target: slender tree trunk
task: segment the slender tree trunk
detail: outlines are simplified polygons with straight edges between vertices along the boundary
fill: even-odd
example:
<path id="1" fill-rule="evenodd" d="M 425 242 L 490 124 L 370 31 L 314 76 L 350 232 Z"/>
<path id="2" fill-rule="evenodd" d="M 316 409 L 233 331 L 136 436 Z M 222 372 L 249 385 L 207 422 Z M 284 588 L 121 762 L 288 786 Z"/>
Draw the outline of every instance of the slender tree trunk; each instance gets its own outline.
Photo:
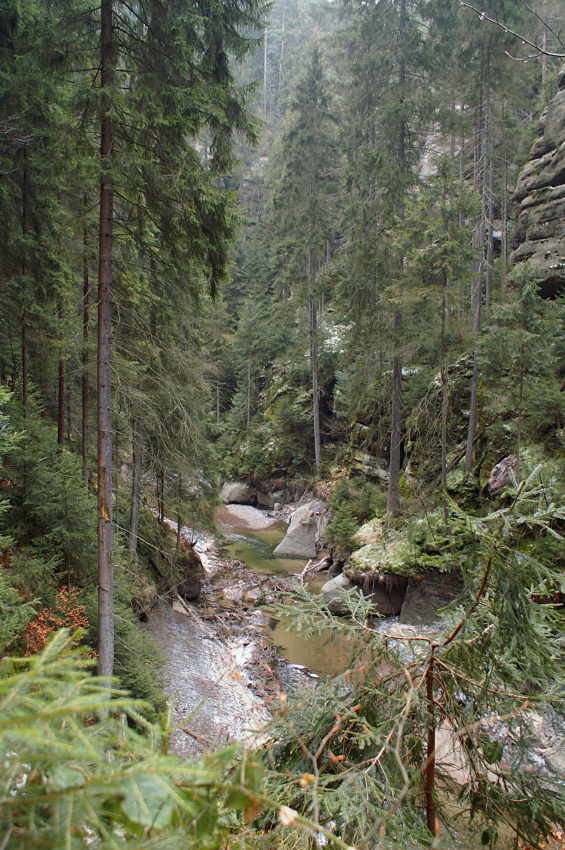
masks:
<path id="1" fill-rule="evenodd" d="M 542 46 L 543 44 L 542 61 L 542 94 L 544 103 L 548 102 L 547 91 L 548 65 L 548 58 L 547 54 L 548 46 L 548 34 L 549 30 L 547 21 L 548 19 L 547 0 L 543 0 L 543 11 L 542 13 L 543 25 Z"/>
<path id="2" fill-rule="evenodd" d="M 265 27 L 264 34 L 264 57 L 263 90 L 263 114 L 266 118 L 268 109 L 268 32 L 267 27 Z"/>
<path id="3" fill-rule="evenodd" d="M 216 421 L 219 426 L 220 423 L 220 384 L 219 380 L 216 384 Z"/>
<path id="4" fill-rule="evenodd" d="M 389 467 L 389 479 L 386 514 L 389 518 L 396 513 L 400 505 L 400 478 L 402 434 L 402 399 L 403 395 L 402 374 L 402 365 L 400 356 L 394 356 L 393 361 L 391 420 L 391 433 Z M 395 316 L 395 337 L 398 344 L 402 321 L 402 311 L 397 310 Z"/>
<path id="5" fill-rule="evenodd" d="M 27 288 L 27 283 L 25 279 L 27 275 L 27 264 L 26 260 L 27 252 L 27 247 L 24 243 L 24 257 L 22 263 L 22 273 L 24 293 L 22 312 L 21 337 L 22 381 L 22 397 L 23 417 L 25 421 L 28 417 L 29 413 L 28 388 L 28 367 L 27 322 L 27 299 L 25 295 Z M 28 229 L 27 223 L 28 211 L 28 160 L 27 145 L 24 145 L 23 181 L 22 190 L 22 232 L 25 244 Z"/>
<path id="6" fill-rule="evenodd" d="M 398 349 L 401 337 L 402 321 L 402 311 L 396 308 L 394 322 L 394 331 L 396 352 L 393 361 L 393 375 L 391 417 L 391 435 L 389 465 L 389 479 L 386 514 L 389 518 L 396 513 L 400 505 L 400 483 L 402 428 L 402 397 L 403 393 L 402 378 L 402 364 Z M 405 180 L 403 173 L 405 162 L 405 148 L 406 126 L 405 117 L 402 104 L 406 75 L 404 45 L 406 21 L 406 0 L 400 0 L 399 13 L 400 13 L 399 30 L 400 55 L 398 81 L 401 98 L 401 106 L 398 122 L 397 157 L 401 178 L 398 203 L 400 217 L 404 215 L 404 202 Z"/>
<path id="7" fill-rule="evenodd" d="M 285 40 L 285 8 L 283 5 L 282 16 L 282 26 L 281 41 L 279 61 L 278 76 L 278 91 L 280 92 L 282 86 L 283 68 L 283 63 Z"/>
<path id="8" fill-rule="evenodd" d="M 62 451 L 64 444 L 65 418 L 65 364 L 61 351 L 60 354 L 58 368 L 58 441 L 59 451 Z M 64 311 L 61 298 L 59 298 L 59 309 L 58 314 L 60 331 L 61 345 L 62 345 Z"/>
<path id="9" fill-rule="evenodd" d="M 144 424 L 142 419 L 136 419 L 132 424 L 133 445 L 132 449 L 133 461 L 131 510 L 130 519 L 130 551 L 133 564 L 137 562 L 137 552 L 139 531 L 140 511 L 140 490 L 143 458 Z"/>
<path id="10" fill-rule="evenodd" d="M 445 368 L 445 353 L 446 349 L 445 340 L 445 328 L 446 322 L 447 300 L 446 296 L 447 290 L 447 275 L 444 268 L 442 274 L 443 289 L 442 298 L 441 333 L 440 354 L 441 361 L 440 371 L 442 391 L 442 419 L 441 442 L 441 465 L 442 487 L 445 495 L 447 491 L 447 429 L 448 407 L 448 387 Z M 443 502 L 445 531 L 447 536 L 450 536 L 449 516 L 447 499 L 444 494 Z"/>
<path id="11" fill-rule="evenodd" d="M 502 228 L 501 251 L 501 302 L 503 303 L 506 297 L 507 279 L 508 249 L 508 163 L 506 153 L 504 153 L 502 196 Z"/>
<path id="12" fill-rule="evenodd" d="M 490 84 L 490 58 L 487 51 L 487 59 L 484 92 L 485 90 L 485 117 L 483 153 L 482 198 L 478 239 L 479 257 L 472 292 L 473 332 L 474 341 L 473 358 L 473 369 L 470 410 L 465 462 L 465 470 L 469 472 L 472 468 L 474 443 L 477 415 L 477 401 L 479 377 L 478 352 L 478 344 L 481 327 L 482 293 L 482 287 L 485 256 L 486 211 L 487 197 L 487 165 L 489 158 L 489 138 Z"/>
<path id="13" fill-rule="evenodd" d="M 182 526 L 181 503 L 182 493 L 182 478 L 179 473 L 178 480 L 178 499 L 177 522 L 176 544 L 175 557 L 175 564 L 178 563 L 180 555 L 180 550 Z"/>
<path id="14" fill-rule="evenodd" d="M 89 247 L 89 235 L 86 214 L 88 202 L 86 193 L 84 197 L 85 218 L 83 234 L 83 340 L 82 363 L 82 455 L 83 477 L 86 490 L 89 491 L 89 338 L 90 316 L 90 287 L 88 253 Z"/>
<path id="15" fill-rule="evenodd" d="M 164 481 L 165 477 L 163 468 L 160 466 L 157 471 L 157 488 L 158 510 L 158 518 L 163 525 L 165 518 L 164 489 Z"/>
<path id="16" fill-rule="evenodd" d="M 488 168 L 488 195 L 487 208 L 488 212 L 486 226 L 487 249 L 486 264 L 485 306 L 487 316 L 490 309 L 492 290 L 493 274 L 493 257 L 494 225 L 493 221 L 494 215 L 494 196 L 493 173 L 493 164 L 492 157 L 489 157 Z"/>
<path id="17" fill-rule="evenodd" d="M 436 747 L 435 738 L 435 716 L 433 690 L 434 682 L 434 650 L 432 646 L 432 653 L 426 675 L 426 693 L 429 716 L 429 721 L 427 741 L 426 793 L 426 803 L 427 825 L 429 830 L 434 837 L 437 833 L 436 812 L 434 795 L 435 783 L 435 751 Z"/>
<path id="18" fill-rule="evenodd" d="M 29 414 L 29 409 L 28 372 L 28 362 L 27 353 L 28 349 L 27 342 L 27 310 L 26 299 L 24 298 L 22 317 L 21 333 L 22 385 L 22 395 L 23 417 L 26 421 Z M 25 271 L 25 264 L 23 267 Z"/>
<path id="19" fill-rule="evenodd" d="M 111 164 L 113 145 L 113 130 L 108 97 L 104 97 L 104 89 L 110 85 L 112 78 L 113 46 L 113 0 L 102 0 L 101 11 L 101 85 L 103 92 L 103 112 L 101 130 L 101 154 L 102 174 L 100 200 L 99 285 L 98 294 L 97 420 L 98 432 L 98 584 L 99 675 L 109 677 L 113 674 L 114 654 L 114 604 L 112 510 L 112 417 L 111 372 L 113 222 L 113 193 L 110 187 L 109 171 Z"/>
<path id="20" fill-rule="evenodd" d="M 321 445 L 319 399 L 318 351 L 317 330 L 317 314 L 314 293 L 315 271 L 315 263 L 314 252 L 310 248 L 308 259 L 309 296 L 308 309 L 309 328 L 310 338 L 310 355 L 312 387 L 313 418 L 315 463 L 317 472 L 319 473 L 321 461 Z"/>

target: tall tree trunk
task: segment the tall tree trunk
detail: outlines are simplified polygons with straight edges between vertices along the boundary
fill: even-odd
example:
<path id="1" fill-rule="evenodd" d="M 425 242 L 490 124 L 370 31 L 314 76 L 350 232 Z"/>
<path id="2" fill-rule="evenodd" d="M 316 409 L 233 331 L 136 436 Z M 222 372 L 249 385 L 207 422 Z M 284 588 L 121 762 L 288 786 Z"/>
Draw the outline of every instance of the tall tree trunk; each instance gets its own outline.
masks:
<path id="1" fill-rule="evenodd" d="M 266 118 L 268 109 L 268 32 L 267 27 L 265 27 L 264 34 L 264 58 L 263 81 L 263 114 Z"/>
<path id="2" fill-rule="evenodd" d="M 283 63 L 285 40 L 285 8 L 283 5 L 282 16 L 282 25 L 281 40 L 279 60 L 278 77 L 278 84 L 277 86 L 279 92 L 282 86 L 283 67 Z"/>
<path id="3" fill-rule="evenodd" d="M 165 517 L 164 490 L 164 485 L 165 475 L 162 466 L 159 466 L 157 470 L 157 488 L 158 516 L 161 523 L 164 523 Z"/>
<path id="4" fill-rule="evenodd" d="M 247 406 L 246 417 L 247 427 L 251 426 L 250 425 L 251 417 L 251 364 L 252 366 L 251 350 L 248 355 L 247 382 Z"/>
<path id="5" fill-rule="evenodd" d="M 27 340 L 27 310 L 26 299 L 24 299 L 22 314 L 21 333 L 21 349 L 22 371 L 22 395 L 23 417 L 26 421 L 29 414 L 29 409 L 28 370 L 28 360 L 27 353 L 28 349 Z M 25 274 L 25 263 L 22 268 Z"/>
<path id="6" fill-rule="evenodd" d="M 117 412 L 114 418 L 114 423 L 113 432 L 114 436 L 113 445 L 114 458 L 113 465 L 113 499 L 114 503 L 113 516 L 113 523 L 118 530 L 120 527 L 119 499 L 119 422 Z"/>
<path id="7" fill-rule="evenodd" d="M 503 303 L 506 297 L 507 277 L 508 251 L 508 163 L 505 151 L 503 165 L 502 206 L 502 228 L 501 251 L 501 302 Z"/>
<path id="8" fill-rule="evenodd" d="M 313 419 L 315 464 L 317 472 L 319 473 L 321 461 L 321 447 L 319 397 L 318 354 L 317 327 L 317 314 L 314 293 L 315 271 L 315 263 L 314 252 L 310 248 L 308 260 L 309 295 L 308 312 L 310 343 L 310 356 L 312 387 Z"/>
<path id="9" fill-rule="evenodd" d="M 176 546 L 175 553 L 175 564 L 178 564 L 179 559 L 182 533 L 182 518 L 181 511 L 182 489 L 182 477 L 179 473 L 178 480 L 178 498 L 177 521 Z"/>
<path id="10" fill-rule="evenodd" d="M 444 268 L 442 271 L 442 282 L 443 286 L 442 293 L 441 337 L 440 348 L 440 371 L 442 391 L 442 417 L 441 440 L 441 465 L 442 487 L 445 495 L 447 491 L 447 429 L 448 407 L 448 386 L 445 368 L 445 353 L 446 349 L 445 340 L 445 333 L 447 306 L 447 275 Z M 449 516 L 447 499 L 444 494 L 443 502 L 445 531 L 447 536 L 450 536 Z"/>
<path id="11" fill-rule="evenodd" d="M 393 361 L 393 378 L 391 412 L 391 435 L 389 461 L 389 479 L 386 514 L 388 518 L 396 513 L 400 505 L 400 480 L 401 458 L 402 428 L 402 397 L 403 393 L 402 378 L 402 364 L 398 349 L 400 341 L 402 324 L 402 313 L 400 309 L 396 309 L 395 313 L 394 324 L 395 347 L 396 351 Z M 398 123 L 397 150 L 397 158 L 401 179 L 398 203 L 400 217 L 403 217 L 405 182 L 404 174 L 405 156 L 406 125 L 402 102 L 406 76 L 404 44 L 406 21 L 406 0 L 400 0 L 399 11 L 400 15 L 399 24 L 399 65 L 398 82 L 401 99 L 401 105 Z"/>
<path id="12" fill-rule="evenodd" d="M 102 0 L 101 11 L 101 84 L 103 95 L 103 111 L 101 129 L 101 155 L 102 173 L 100 199 L 99 271 L 98 306 L 97 406 L 98 450 L 98 614 L 98 632 L 99 675 L 109 677 L 113 674 L 114 656 L 114 599 L 112 515 L 112 422 L 111 367 L 113 227 L 113 193 L 110 187 L 109 176 L 113 147 L 113 132 L 109 98 L 104 95 L 104 89 L 110 85 L 112 80 L 113 45 L 113 0 Z"/>
<path id="13" fill-rule="evenodd" d="M 482 294 L 482 288 L 485 257 L 485 242 L 487 207 L 487 165 L 489 158 L 489 145 L 490 79 L 490 56 L 487 48 L 487 56 L 484 91 L 485 95 L 485 105 L 484 112 L 485 116 L 483 152 L 482 198 L 478 238 L 479 257 L 473 284 L 471 301 L 472 305 L 474 346 L 473 353 L 473 374 L 472 378 L 470 411 L 465 461 L 465 470 L 469 472 L 472 468 L 474 443 L 477 415 L 477 401 L 479 377 L 478 354 L 478 344 L 481 327 Z"/>
<path id="14" fill-rule="evenodd" d="M 492 291 L 493 273 L 494 233 L 494 196 L 493 173 L 493 161 L 491 155 L 487 164 L 488 170 L 488 192 L 487 211 L 486 234 L 487 243 L 485 297 L 485 310 L 488 317 L 490 309 Z"/>
<path id="15" fill-rule="evenodd" d="M 90 287 L 88 254 L 89 246 L 89 234 L 86 213 L 88 202 L 86 193 L 84 199 L 85 220 L 83 234 L 83 340 L 82 363 L 82 455 L 83 477 L 86 490 L 89 491 L 89 371 L 89 338 L 90 316 Z"/>
<path id="16" fill-rule="evenodd" d="M 28 417 L 29 413 L 28 390 L 28 367 L 27 324 L 27 299 L 25 294 L 27 289 L 27 284 L 26 280 L 27 272 L 27 247 L 24 243 L 24 257 L 22 261 L 22 273 L 24 293 L 22 310 L 21 339 L 22 379 L 22 397 L 23 417 L 25 421 Z M 28 230 L 27 222 L 28 212 L 28 160 L 27 145 L 24 145 L 24 153 L 22 193 L 22 233 L 25 243 Z"/>
<path id="17" fill-rule="evenodd" d="M 542 95 L 544 104 L 547 104 L 548 99 L 547 92 L 548 66 L 548 58 L 547 54 L 548 46 L 548 38 L 549 28 L 547 23 L 548 19 L 547 0 L 543 0 L 543 9 L 542 14 L 543 24 L 542 45 L 543 49 L 542 54 Z"/>
<path id="18" fill-rule="evenodd" d="M 400 479 L 402 432 L 402 399 L 403 395 L 402 374 L 402 365 L 400 356 L 394 356 L 393 361 L 393 375 L 391 415 L 391 430 L 388 489 L 386 514 L 389 518 L 396 513 L 400 504 Z M 398 345 L 402 321 L 402 311 L 397 310 L 395 316 L 395 337 Z"/>
<path id="19" fill-rule="evenodd" d="M 137 562 L 137 552 L 139 531 L 140 509 L 140 491 L 143 457 L 144 427 L 143 420 L 138 418 L 134 421 L 132 429 L 133 437 L 133 444 L 132 451 L 133 457 L 132 490 L 130 522 L 130 551 L 133 564 Z"/>
<path id="20" fill-rule="evenodd" d="M 434 648 L 432 644 L 432 652 L 428 668 L 426 672 L 426 694 L 429 716 L 429 722 L 427 740 L 426 795 L 426 803 L 427 825 L 430 832 L 435 836 L 437 834 L 436 811 L 434 794 L 435 788 L 435 751 L 436 747 L 435 738 L 435 715 L 433 689 L 434 683 Z"/>
<path id="21" fill-rule="evenodd" d="M 59 450 L 62 451 L 64 443 L 65 419 L 65 363 L 61 351 L 59 356 L 58 373 L 58 441 Z M 59 300 L 59 309 L 58 314 L 60 331 L 61 345 L 62 347 L 63 325 L 64 314 L 61 297 Z"/>

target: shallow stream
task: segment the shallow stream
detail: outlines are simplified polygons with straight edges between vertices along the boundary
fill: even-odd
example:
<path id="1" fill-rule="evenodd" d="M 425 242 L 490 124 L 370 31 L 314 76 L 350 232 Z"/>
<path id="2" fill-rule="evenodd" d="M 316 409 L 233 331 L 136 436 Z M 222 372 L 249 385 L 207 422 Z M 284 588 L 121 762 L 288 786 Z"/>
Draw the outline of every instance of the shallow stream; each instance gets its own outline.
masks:
<path id="1" fill-rule="evenodd" d="M 306 560 L 274 557 L 273 551 L 286 534 L 287 523 L 270 519 L 265 512 L 251 507 L 229 505 L 219 508 L 217 518 L 218 526 L 225 539 L 221 553 L 245 562 L 251 569 L 271 575 L 292 576 L 300 574 L 306 564 Z M 265 637 L 269 644 L 277 649 L 280 655 L 290 663 L 304 668 L 316 676 L 331 676 L 345 669 L 348 664 L 347 643 L 342 639 L 337 640 L 330 637 L 305 637 L 300 633 L 290 629 L 288 620 L 279 618 L 265 629 Z M 322 572 L 307 583 L 311 593 L 318 593 L 321 587 L 328 579 L 327 572 Z"/>

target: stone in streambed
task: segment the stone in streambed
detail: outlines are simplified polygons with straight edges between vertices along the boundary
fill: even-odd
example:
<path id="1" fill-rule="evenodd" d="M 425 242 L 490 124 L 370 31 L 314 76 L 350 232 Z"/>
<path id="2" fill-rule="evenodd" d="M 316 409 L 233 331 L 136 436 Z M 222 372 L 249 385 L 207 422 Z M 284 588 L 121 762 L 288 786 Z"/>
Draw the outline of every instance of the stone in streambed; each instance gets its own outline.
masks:
<path id="1" fill-rule="evenodd" d="M 314 500 L 303 505 L 295 510 L 292 514 L 287 532 L 284 538 L 274 551 L 274 556 L 283 556 L 307 559 L 316 558 L 320 536 L 320 524 L 324 506 L 321 502 Z"/>
<path id="2" fill-rule="evenodd" d="M 410 578 L 403 606 L 400 615 L 400 623 L 418 625 L 430 625 L 437 622 L 439 611 L 454 600 L 461 591 L 463 585 L 461 576 L 458 571 L 448 572 L 442 572 L 433 569 L 426 571 L 420 578 Z"/>
<path id="3" fill-rule="evenodd" d="M 249 603 L 256 604 L 260 602 L 264 595 L 263 589 L 259 586 L 255 586 L 245 591 L 243 597 L 243 601 Z"/>
<path id="4" fill-rule="evenodd" d="M 223 486 L 220 495 L 221 501 L 225 504 L 230 504 L 256 505 L 257 501 L 257 490 L 250 485 L 244 482 L 226 482 Z"/>
<path id="5" fill-rule="evenodd" d="M 332 613 L 339 615 L 347 615 L 350 609 L 343 603 L 342 596 L 343 591 L 348 591 L 356 587 L 343 573 L 327 582 L 321 587 L 321 592 L 324 602 Z"/>

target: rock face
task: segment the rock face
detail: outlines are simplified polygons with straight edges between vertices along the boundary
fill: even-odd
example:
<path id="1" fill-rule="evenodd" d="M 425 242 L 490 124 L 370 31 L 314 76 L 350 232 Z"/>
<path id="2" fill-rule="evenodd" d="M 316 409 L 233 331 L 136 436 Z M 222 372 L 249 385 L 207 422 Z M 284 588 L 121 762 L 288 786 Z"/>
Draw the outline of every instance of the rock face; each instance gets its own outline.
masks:
<path id="1" fill-rule="evenodd" d="M 274 555 L 301 558 L 312 558 L 316 557 L 321 536 L 323 532 L 324 504 L 320 501 L 314 500 L 301 506 L 292 514 L 288 530 L 284 538 L 274 551 Z"/>
<path id="2" fill-rule="evenodd" d="M 409 579 L 403 576 L 389 575 L 378 575 L 376 576 L 368 576 L 363 583 L 363 592 L 364 596 L 370 597 L 377 613 L 386 617 L 400 614 L 404 602 Z"/>
<path id="3" fill-rule="evenodd" d="M 540 118 L 537 137 L 530 152 L 530 159 L 519 175 L 513 199 L 519 206 L 511 242 L 513 250 L 509 261 L 516 263 L 527 261 L 540 282 L 541 295 L 550 298 L 565 287 L 565 66 L 559 75 L 559 91 Z"/>
<path id="4" fill-rule="evenodd" d="M 257 492 L 255 488 L 243 482 L 226 482 L 223 486 L 220 495 L 221 501 L 225 504 L 234 504 L 255 505 L 257 502 Z"/>
<path id="5" fill-rule="evenodd" d="M 404 624 L 429 625 L 437 622 L 439 610 L 454 600 L 462 588 L 462 580 L 458 572 L 446 573 L 441 573 L 435 570 L 427 570 L 421 578 L 415 579 L 410 579 L 400 615 L 400 622 Z"/>

